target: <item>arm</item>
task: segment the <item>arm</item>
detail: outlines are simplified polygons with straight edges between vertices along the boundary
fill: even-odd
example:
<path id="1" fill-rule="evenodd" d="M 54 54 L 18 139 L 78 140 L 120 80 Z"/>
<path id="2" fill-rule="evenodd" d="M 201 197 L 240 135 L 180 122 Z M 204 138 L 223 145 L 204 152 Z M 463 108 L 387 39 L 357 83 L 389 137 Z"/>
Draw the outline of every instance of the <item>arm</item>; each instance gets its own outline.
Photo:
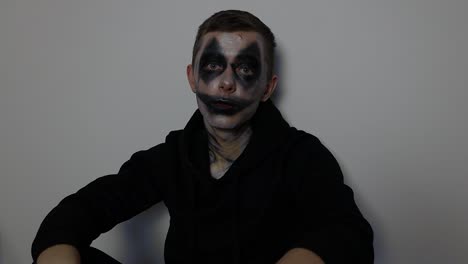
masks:
<path id="1" fill-rule="evenodd" d="M 75 193 L 62 200 L 47 216 L 42 223 L 37 234 L 32 246 L 32 255 L 34 260 L 38 259 L 39 254 L 44 251 L 45 256 L 55 255 L 49 253 L 63 250 L 64 246 L 51 251 L 45 250 L 55 245 L 66 244 L 76 249 L 87 248 L 99 235 L 112 229 L 115 225 L 128 219 L 145 210 L 156 203 L 162 200 L 161 181 L 160 177 L 168 173 L 169 163 L 164 144 L 148 150 L 135 153 L 121 168 L 117 174 L 105 176 L 97 179 Z"/>

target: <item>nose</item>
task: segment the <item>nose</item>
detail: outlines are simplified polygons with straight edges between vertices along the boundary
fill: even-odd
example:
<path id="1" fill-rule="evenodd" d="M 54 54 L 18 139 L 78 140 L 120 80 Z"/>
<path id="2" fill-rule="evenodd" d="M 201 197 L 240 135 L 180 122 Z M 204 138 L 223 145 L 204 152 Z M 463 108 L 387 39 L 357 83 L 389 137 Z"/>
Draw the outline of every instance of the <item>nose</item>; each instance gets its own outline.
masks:
<path id="1" fill-rule="evenodd" d="M 223 73 L 220 80 L 219 85 L 219 89 L 223 92 L 229 94 L 234 93 L 236 90 L 236 86 L 234 78 L 232 69 L 229 66 Z"/>

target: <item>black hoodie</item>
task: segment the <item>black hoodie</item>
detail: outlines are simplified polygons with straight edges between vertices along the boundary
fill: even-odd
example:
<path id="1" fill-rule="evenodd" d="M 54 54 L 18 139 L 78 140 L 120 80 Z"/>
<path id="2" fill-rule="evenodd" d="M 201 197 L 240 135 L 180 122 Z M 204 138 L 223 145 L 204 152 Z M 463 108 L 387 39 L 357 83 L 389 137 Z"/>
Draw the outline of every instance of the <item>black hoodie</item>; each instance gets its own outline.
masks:
<path id="1" fill-rule="evenodd" d="M 148 150 L 135 153 L 121 168 L 118 174 L 101 177 L 61 201 L 44 220 L 33 243 L 32 254 L 34 259 L 46 248 L 56 244 L 64 243 L 74 245 L 79 249 L 86 247 L 101 234 L 163 200 L 170 213 L 170 225 L 166 240 L 165 251 L 165 264 L 198 263 L 275 263 L 290 249 L 298 247 L 312 250 L 328 264 L 339 263 L 373 263 L 372 229 L 355 204 L 352 190 L 344 184 L 341 170 L 331 153 L 313 136 L 289 126 L 271 101 L 261 103 L 251 122 L 253 132 L 249 143 L 243 152 L 221 179 L 210 177 L 208 154 L 208 139 L 201 113 L 197 110 L 183 130 L 173 131 L 168 135 L 165 142 Z"/>

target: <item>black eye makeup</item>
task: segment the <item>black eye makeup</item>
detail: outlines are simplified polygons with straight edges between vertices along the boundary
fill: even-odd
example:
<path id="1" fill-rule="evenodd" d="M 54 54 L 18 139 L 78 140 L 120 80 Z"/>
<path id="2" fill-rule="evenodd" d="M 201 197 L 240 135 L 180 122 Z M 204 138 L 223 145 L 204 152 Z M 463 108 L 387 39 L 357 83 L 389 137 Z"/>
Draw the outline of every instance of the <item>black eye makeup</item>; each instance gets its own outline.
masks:
<path id="1" fill-rule="evenodd" d="M 239 54 L 235 57 L 234 62 L 229 65 L 233 70 L 235 79 L 241 83 L 246 88 L 250 88 L 256 83 L 260 76 L 261 71 L 260 48 L 256 42 L 251 44 L 247 47 L 239 51 Z M 201 56 L 199 66 L 199 77 L 206 83 L 208 83 L 223 73 L 228 65 L 227 61 L 222 52 L 221 46 L 216 38 L 213 38 L 205 48 Z"/>
<path id="2" fill-rule="evenodd" d="M 235 71 L 237 76 L 244 86 L 249 87 L 251 86 L 259 79 L 261 71 L 260 55 L 260 51 L 259 47 L 257 43 L 253 43 L 239 52 L 239 55 L 237 55 L 235 61 L 232 66 Z"/>
<path id="3" fill-rule="evenodd" d="M 200 78 L 206 83 L 211 81 L 221 74 L 225 70 L 227 63 L 225 58 L 222 54 L 221 48 L 217 40 L 213 38 L 208 45 L 207 45 L 200 58 L 199 71 Z"/>
<path id="4" fill-rule="evenodd" d="M 251 82 L 255 82 L 259 77 L 261 72 L 260 55 L 260 49 L 257 43 L 252 43 L 247 47 L 239 52 L 239 55 L 237 55 L 235 61 L 232 66 L 235 70 L 237 75 L 244 81 L 248 84 L 251 84 Z"/>

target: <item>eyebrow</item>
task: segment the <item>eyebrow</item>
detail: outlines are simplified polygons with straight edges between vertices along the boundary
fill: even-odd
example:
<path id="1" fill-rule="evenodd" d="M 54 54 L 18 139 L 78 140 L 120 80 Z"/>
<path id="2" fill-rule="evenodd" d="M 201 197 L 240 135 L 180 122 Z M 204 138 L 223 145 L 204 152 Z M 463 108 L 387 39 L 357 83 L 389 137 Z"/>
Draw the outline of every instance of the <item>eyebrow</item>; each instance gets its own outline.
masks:
<path id="1" fill-rule="evenodd" d="M 257 42 L 254 42 L 245 48 L 239 51 L 238 55 L 236 55 L 236 59 L 243 59 L 243 58 L 260 60 L 260 49 Z"/>
<path id="2" fill-rule="evenodd" d="M 235 56 L 235 60 L 249 59 L 250 60 L 254 59 L 258 60 L 259 63 L 260 61 L 260 49 L 258 43 L 255 41 L 239 51 L 237 55 Z M 223 53 L 220 45 L 218 40 L 214 37 L 209 42 L 205 47 L 202 52 L 201 57 L 212 56 L 221 56 L 225 57 Z"/>
<path id="3" fill-rule="evenodd" d="M 203 51 L 202 55 L 201 56 L 207 55 L 218 54 L 222 54 L 221 49 L 221 48 L 217 39 L 216 38 L 212 38 L 210 42 L 206 46 Z"/>

